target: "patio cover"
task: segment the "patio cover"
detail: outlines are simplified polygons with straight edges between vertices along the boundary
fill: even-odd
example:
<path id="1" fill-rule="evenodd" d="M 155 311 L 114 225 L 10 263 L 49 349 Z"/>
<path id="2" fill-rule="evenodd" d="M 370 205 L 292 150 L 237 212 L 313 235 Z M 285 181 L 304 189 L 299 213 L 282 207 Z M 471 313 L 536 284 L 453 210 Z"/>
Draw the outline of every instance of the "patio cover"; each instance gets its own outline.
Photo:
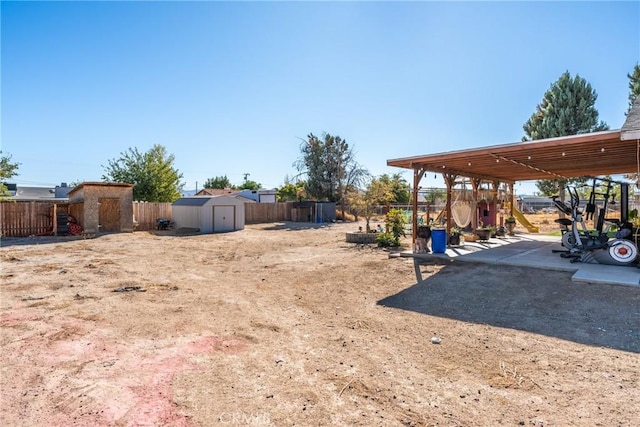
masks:
<path id="1" fill-rule="evenodd" d="M 614 130 L 555 138 L 463 150 L 388 160 L 386 165 L 410 169 L 451 174 L 473 178 L 504 182 L 577 177 L 634 173 L 638 173 L 638 140 L 622 140 L 622 130 Z"/>
<path id="2" fill-rule="evenodd" d="M 627 117 L 622 129 L 500 145 L 387 160 L 387 165 L 419 171 L 450 174 L 492 181 L 509 182 L 534 180 L 634 173 L 638 173 L 640 168 L 640 96 L 635 102 Z"/>
<path id="3" fill-rule="evenodd" d="M 472 178 L 478 181 L 501 182 L 512 186 L 517 181 L 535 180 L 638 173 L 640 177 L 640 97 L 638 97 L 628 114 L 622 129 L 507 144 L 387 160 L 387 165 L 414 170 L 414 188 L 418 187 L 419 182 L 425 172 L 443 173 L 449 191 L 456 176 Z M 417 195 L 414 191 L 413 203 L 414 207 L 414 241 L 415 237 L 417 202 Z M 451 218 L 451 193 L 447 191 L 447 218 Z M 447 222 L 447 231 L 451 226 L 450 221 Z"/>

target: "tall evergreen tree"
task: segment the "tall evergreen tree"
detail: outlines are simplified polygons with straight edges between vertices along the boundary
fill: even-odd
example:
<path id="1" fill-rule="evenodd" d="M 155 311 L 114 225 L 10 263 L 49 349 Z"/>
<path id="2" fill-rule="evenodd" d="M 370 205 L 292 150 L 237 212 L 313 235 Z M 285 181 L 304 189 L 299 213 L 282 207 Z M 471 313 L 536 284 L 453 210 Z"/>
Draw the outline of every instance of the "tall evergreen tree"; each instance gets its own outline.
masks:
<path id="1" fill-rule="evenodd" d="M 168 154 L 164 146 L 155 144 L 148 152 L 140 153 L 137 148 L 131 148 L 118 159 L 108 160 L 108 166 L 103 166 L 105 172 L 101 178 L 106 181 L 121 182 L 134 184 L 133 192 L 134 200 L 152 202 L 173 202 L 180 197 L 183 183 L 181 183 L 182 175 L 173 165 L 175 159 L 173 155 Z"/>
<path id="2" fill-rule="evenodd" d="M 567 70 L 545 93 L 541 102 L 537 105 L 536 110 L 523 126 L 525 133 L 523 141 L 543 139 L 608 130 L 608 125 L 599 119 L 599 115 L 595 105 L 597 95 L 595 91 L 587 81 L 578 75 L 573 78 Z M 564 179 L 540 180 L 536 184 L 543 195 L 549 196 L 555 194 L 559 194 L 563 201 L 566 184 L 579 182 L 585 180 L 580 178 Z"/>
<path id="3" fill-rule="evenodd" d="M 640 94 L 640 64 L 636 63 L 632 72 L 632 73 L 626 75 L 629 79 L 629 104 L 628 109 L 626 114 L 628 114 L 636 99 Z"/>

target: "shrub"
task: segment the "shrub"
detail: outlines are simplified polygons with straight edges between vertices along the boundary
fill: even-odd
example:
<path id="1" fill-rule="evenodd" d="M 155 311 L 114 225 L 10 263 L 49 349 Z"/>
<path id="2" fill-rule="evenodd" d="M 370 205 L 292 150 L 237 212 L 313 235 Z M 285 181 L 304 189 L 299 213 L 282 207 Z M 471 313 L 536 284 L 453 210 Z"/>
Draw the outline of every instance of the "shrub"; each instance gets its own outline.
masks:
<path id="1" fill-rule="evenodd" d="M 400 237 L 405 237 L 405 228 L 407 221 L 403 211 L 399 209 L 391 209 L 387 214 L 386 222 L 387 228 L 391 233 L 395 241 L 395 246 L 399 246 Z"/>
<path id="2" fill-rule="evenodd" d="M 380 232 L 382 233 L 377 233 L 376 240 L 378 247 L 395 247 L 399 245 L 399 242 L 394 238 L 393 234 L 385 232 Z"/>

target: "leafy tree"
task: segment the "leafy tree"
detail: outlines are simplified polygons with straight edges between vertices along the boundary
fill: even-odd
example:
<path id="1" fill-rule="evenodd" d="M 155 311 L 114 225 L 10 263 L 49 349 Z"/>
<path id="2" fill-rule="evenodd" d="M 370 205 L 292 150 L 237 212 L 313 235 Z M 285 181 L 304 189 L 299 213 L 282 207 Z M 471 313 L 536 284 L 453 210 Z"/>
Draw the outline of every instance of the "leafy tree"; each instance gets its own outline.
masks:
<path id="1" fill-rule="evenodd" d="M 630 89 L 629 98 L 629 106 L 626 114 L 628 114 L 636 99 L 640 94 L 640 64 L 636 63 L 633 70 L 631 74 L 626 74 L 629 79 L 629 91 Z"/>
<path id="2" fill-rule="evenodd" d="M 352 190 L 348 193 L 347 200 L 350 208 L 358 215 L 364 216 L 366 221 L 366 232 L 370 232 L 370 220 L 373 215 L 376 206 L 392 201 L 395 197 L 392 184 L 380 178 L 380 179 L 372 178 L 364 191 L 356 190 Z"/>
<path id="3" fill-rule="evenodd" d="M 168 154 L 164 146 L 155 144 L 148 152 L 140 153 L 137 148 L 129 148 L 128 152 L 121 153 L 121 158 L 109 160 L 107 167 L 103 166 L 105 173 L 101 178 L 106 181 L 122 182 L 134 184 L 133 192 L 134 200 L 153 202 L 173 202 L 179 198 L 184 184 L 180 182 L 182 175 L 173 165 L 175 159 L 173 155 Z"/>
<path id="4" fill-rule="evenodd" d="M 214 178 L 209 178 L 204 184 L 204 188 L 211 189 L 216 189 L 235 188 L 231 183 L 226 175 L 222 176 L 218 176 Z"/>
<path id="5" fill-rule="evenodd" d="M 0 149 L 0 200 L 2 200 L 7 193 L 7 188 L 5 184 L 5 181 L 13 177 L 18 175 L 17 171 L 19 167 L 20 163 L 14 162 L 16 163 L 11 162 L 11 155 L 2 155 L 2 151 Z"/>
<path id="6" fill-rule="evenodd" d="M 523 126 L 525 133 L 524 141 L 543 139 L 608 130 L 608 125 L 604 122 L 599 120 L 599 115 L 595 105 L 597 95 L 595 91 L 587 81 L 578 75 L 573 78 L 567 70 L 545 93 L 541 102 L 537 105 L 536 110 Z M 573 178 L 568 180 L 564 179 L 542 180 L 536 182 L 536 186 L 544 196 L 559 194 L 562 201 L 564 201 L 566 185 L 584 182 L 584 178 Z"/>
<path id="7" fill-rule="evenodd" d="M 380 181 L 388 185 L 393 196 L 391 200 L 388 201 L 391 203 L 404 204 L 408 204 L 411 198 L 410 193 L 410 187 L 406 180 L 402 177 L 400 173 L 396 173 L 391 176 L 384 174 L 379 177 Z"/>
<path id="8" fill-rule="evenodd" d="M 346 141 L 339 137 L 324 133 L 321 139 L 310 133 L 301 146 L 302 157 L 296 162 L 297 169 L 307 176 L 305 189 L 310 197 L 333 202 L 345 202 L 347 192 L 351 189 L 357 188 L 369 173 L 355 161 L 355 154 Z M 344 218 L 344 203 L 341 204 Z"/>
<path id="9" fill-rule="evenodd" d="M 259 190 L 263 186 L 261 184 L 251 180 L 245 180 L 241 186 L 239 186 L 239 190 L 240 189 Z"/>
<path id="10" fill-rule="evenodd" d="M 281 188 L 277 190 L 277 200 L 281 202 L 298 201 L 302 201 L 303 198 L 305 198 L 305 182 L 301 181 L 296 183 L 285 183 Z"/>

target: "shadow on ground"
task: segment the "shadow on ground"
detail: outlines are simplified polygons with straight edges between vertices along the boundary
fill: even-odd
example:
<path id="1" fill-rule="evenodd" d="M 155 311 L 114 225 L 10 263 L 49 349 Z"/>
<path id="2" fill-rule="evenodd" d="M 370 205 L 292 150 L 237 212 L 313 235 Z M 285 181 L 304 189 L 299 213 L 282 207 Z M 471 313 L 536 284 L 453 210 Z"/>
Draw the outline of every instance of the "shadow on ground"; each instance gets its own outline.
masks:
<path id="1" fill-rule="evenodd" d="M 633 287 L 571 282 L 571 273 L 530 268 L 433 260 L 423 264 L 416 264 L 417 273 L 432 273 L 436 264 L 444 265 L 439 272 L 396 294 L 378 301 L 379 305 L 462 321 L 521 330 L 584 344 L 640 353 L 640 288 Z"/>
<path id="2" fill-rule="evenodd" d="M 314 229 L 320 229 L 329 227 L 335 223 L 327 222 L 320 223 L 304 222 L 296 222 L 286 221 L 288 222 L 275 223 L 263 229 L 268 230 L 275 230 L 296 231 Z"/>
<path id="3" fill-rule="evenodd" d="M 70 235 L 66 236 L 40 236 L 18 237 L 3 237 L 0 241 L 0 247 L 4 248 L 14 246 L 37 245 L 57 244 L 74 241 L 92 239 L 101 237 L 101 235 L 82 236 L 80 235 Z"/>

